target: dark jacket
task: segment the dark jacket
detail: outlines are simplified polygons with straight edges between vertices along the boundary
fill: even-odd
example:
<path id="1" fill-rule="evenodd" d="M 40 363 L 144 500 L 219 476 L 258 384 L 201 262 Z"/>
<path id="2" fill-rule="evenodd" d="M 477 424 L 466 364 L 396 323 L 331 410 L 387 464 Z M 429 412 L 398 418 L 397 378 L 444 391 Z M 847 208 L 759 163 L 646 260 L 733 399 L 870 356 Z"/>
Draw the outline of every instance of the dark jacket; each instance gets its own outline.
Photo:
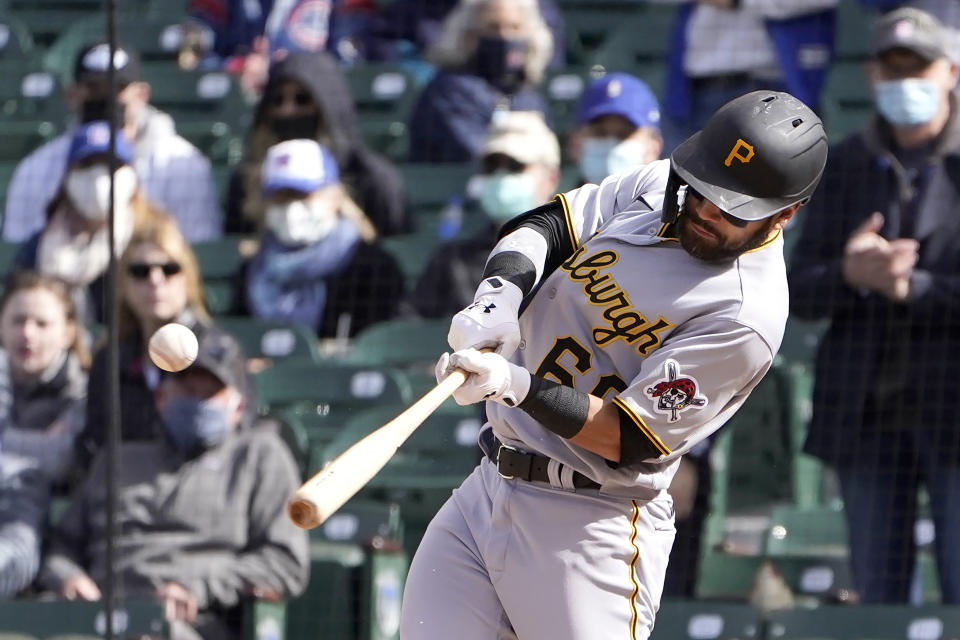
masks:
<path id="1" fill-rule="evenodd" d="M 804 319 L 828 318 L 832 323 L 821 343 L 817 357 L 813 415 L 805 450 L 837 465 L 853 462 L 859 436 L 907 429 L 936 443 L 946 458 L 960 462 L 960 432 L 951 400 L 960 394 L 960 184 L 960 119 L 953 99 L 953 115 L 935 145 L 928 168 L 912 184 L 892 152 L 893 144 L 889 126 L 877 118 L 864 131 L 849 137 L 831 149 L 824 177 L 809 206 L 799 212 L 804 219 L 802 234 L 793 253 L 789 277 L 792 313 Z M 881 233 L 885 238 L 912 237 L 919 241 L 919 261 L 912 276 L 910 299 L 899 305 L 876 293 L 857 291 L 846 285 L 841 276 L 842 255 L 848 238 L 875 210 L 883 213 L 886 221 Z M 919 202 L 910 233 L 901 234 L 903 215 L 912 202 Z M 920 189 L 918 201 L 911 198 L 916 188 Z"/>
<path id="2" fill-rule="evenodd" d="M 272 66 L 265 91 L 256 109 L 243 160 L 231 177 L 227 199 L 227 232 L 244 232 L 252 230 L 249 221 L 244 220 L 242 209 L 246 194 L 245 175 L 251 163 L 258 167 L 264 158 L 253 156 L 250 144 L 252 137 L 263 127 L 267 127 L 267 107 L 277 86 L 284 80 L 295 80 L 308 90 L 321 111 L 321 119 L 326 125 L 330 139 L 327 145 L 337 161 L 341 181 L 381 235 L 389 235 L 409 230 L 409 222 L 405 208 L 405 197 L 402 179 L 397 171 L 387 159 L 371 150 L 364 144 L 356 127 L 354 103 L 348 86 L 335 60 L 326 53 L 293 53 Z"/>
<path id="3" fill-rule="evenodd" d="M 497 241 L 498 225 L 490 224 L 469 237 L 444 243 L 435 250 L 409 298 L 409 304 L 420 316 L 433 318 L 451 317 L 472 303 L 477 287 L 481 281 L 487 258 Z"/>
<path id="4" fill-rule="evenodd" d="M 414 162 L 465 162 L 478 157 L 494 111 L 498 108 L 542 112 L 547 119 L 548 107 L 542 96 L 533 87 L 525 86 L 512 95 L 506 95 L 479 76 L 464 72 L 446 70 L 438 73 L 424 89 L 417 103 L 410 122 L 410 160 Z"/>
<path id="5" fill-rule="evenodd" d="M 164 438 L 166 431 L 154 400 L 154 391 L 164 373 L 152 365 L 145 354 L 141 334 L 137 331 L 119 341 L 119 358 L 121 440 L 126 441 L 146 441 Z M 78 443 L 78 455 L 82 464 L 87 466 L 105 442 L 107 434 L 107 389 L 104 382 L 107 378 L 107 350 L 102 347 L 95 352 L 89 376 L 86 417 L 86 424 Z M 210 326 L 199 322 L 191 313 L 186 313 L 176 320 L 189 327 L 200 340 Z M 252 385 L 246 380 L 244 395 L 248 400 L 252 398 Z M 147 368 L 155 372 L 158 377 L 149 384 L 146 372 Z M 247 406 L 251 419 L 255 403 L 248 401 Z"/>
<path id="6" fill-rule="evenodd" d="M 369 244 L 361 241 L 349 262 L 337 273 L 326 279 L 326 300 L 321 321 L 316 330 L 319 337 L 326 338 L 335 337 L 342 319 L 347 320 L 348 335 L 352 336 L 369 325 L 396 317 L 404 294 L 404 276 L 396 260 L 391 255 L 375 244 Z M 240 315 L 252 315 L 244 295 Z M 243 277 L 246 285 L 251 262 L 245 265 Z"/>
<path id="7" fill-rule="evenodd" d="M 40 379 L 28 382 L 12 380 L 8 370 L 7 355 L 0 350 L 0 370 L 4 378 L 8 378 L 12 394 L 12 401 L 8 412 L 0 416 L 0 440 L 4 452 L 15 454 L 28 460 L 42 471 L 48 481 L 59 482 L 66 479 L 72 465 L 76 439 L 83 427 L 88 384 L 87 374 L 74 354 L 66 353 L 64 359 L 56 361 Z"/>

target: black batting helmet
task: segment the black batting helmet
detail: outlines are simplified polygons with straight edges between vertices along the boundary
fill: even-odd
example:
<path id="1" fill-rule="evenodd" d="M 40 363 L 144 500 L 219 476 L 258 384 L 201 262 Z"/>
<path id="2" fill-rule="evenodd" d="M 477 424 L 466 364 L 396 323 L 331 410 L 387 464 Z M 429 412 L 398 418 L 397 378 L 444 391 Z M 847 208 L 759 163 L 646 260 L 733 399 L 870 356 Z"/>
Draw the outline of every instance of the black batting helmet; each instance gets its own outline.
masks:
<path id="1" fill-rule="evenodd" d="M 664 204 L 662 220 L 668 223 L 676 221 L 680 208 L 676 192 L 686 183 L 723 211 L 742 220 L 751 221 L 764 219 L 794 204 L 807 202 L 815 190 L 825 167 L 828 145 L 822 122 L 810 108 L 788 93 L 771 91 L 755 91 L 730 101 L 714 113 L 703 128 L 678 146 L 670 156 L 671 168 Z"/>

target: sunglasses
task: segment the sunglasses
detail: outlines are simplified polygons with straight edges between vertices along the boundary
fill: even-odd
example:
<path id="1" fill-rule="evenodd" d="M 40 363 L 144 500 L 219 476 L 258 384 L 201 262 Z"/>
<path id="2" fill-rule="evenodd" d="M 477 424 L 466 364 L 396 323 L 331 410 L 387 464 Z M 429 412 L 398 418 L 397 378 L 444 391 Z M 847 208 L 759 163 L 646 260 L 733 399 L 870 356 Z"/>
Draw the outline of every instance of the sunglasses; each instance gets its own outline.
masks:
<path id="1" fill-rule="evenodd" d="M 293 94 L 279 92 L 273 95 L 270 99 L 270 103 L 272 107 L 280 107 L 291 99 L 296 106 L 301 107 L 311 106 L 313 103 L 313 99 L 311 95 L 303 91 L 298 91 Z"/>
<path id="2" fill-rule="evenodd" d="M 495 153 L 482 158 L 480 162 L 480 170 L 483 175 L 489 175 L 494 173 L 499 170 L 505 170 L 509 173 L 519 173 L 525 170 L 527 165 L 503 154 Z"/>
<path id="3" fill-rule="evenodd" d="M 744 228 L 748 225 L 749 221 L 738 218 L 720 209 L 721 213 L 726 220 L 735 227 Z M 700 201 L 706 200 L 706 198 L 699 192 L 689 185 L 687 185 L 687 195 L 692 197 Z"/>
<path id="4" fill-rule="evenodd" d="M 175 262 L 161 263 L 163 264 L 133 263 L 129 264 L 127 268 L 127 272 L 130 277 L 139 280 L 144 280 L 148 278 L 154 268 L 160 268 L 164 276 L 168 278 L 180 273 L 182 269 L 181 265 Z"/>

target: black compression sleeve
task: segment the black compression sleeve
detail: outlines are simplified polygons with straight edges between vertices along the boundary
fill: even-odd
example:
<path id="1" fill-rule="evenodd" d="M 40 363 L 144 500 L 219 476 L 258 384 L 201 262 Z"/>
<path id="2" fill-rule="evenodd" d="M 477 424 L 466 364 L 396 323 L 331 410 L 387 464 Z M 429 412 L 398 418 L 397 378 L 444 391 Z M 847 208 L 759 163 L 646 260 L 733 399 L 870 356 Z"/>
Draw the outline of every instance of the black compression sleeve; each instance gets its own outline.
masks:
<path id="1" fill-rule="evenodd" d="M 646 460 L 659 458 L 661 453 L 650 439 L 641 431 L 636 424 L 621 407 L 617 406 L 620 426 L 620 459 L 617 466 L 623 466 Z"/>
<path id="2" fill-rule="evenodd" d="M 524 295 L 529 294 L 536 282 L 536 268 L 533 262 L 524 254 L 514 251 L 503 251 L 493 255 L 486 264 L 483 275 L 483 280 L 493 276 L 498 276 L 518 286 Z"/>
<path id="3" fill-rule="evenodd" d="M 587 419 L 589 406 L 589 396 L 584 393 L 550 380 L 531 374 L 529 390 L 525 398 L 518 406 L 546 428 L 565 438 L 572 438 L 581 431 Z"/>
<path id="4" fill-rule="evenodd" d="M 529 211 L 505 223 L 498 236 L 502 238 L 522 226 L 530 228 L 541 234 L 547 241 L 548 251 L 543 273 L 545 275 L 551 273 L 572 255 L 575 249 L 576 241 L 571 235 L 564 207 L 559 197 L 551 202 Z"/>

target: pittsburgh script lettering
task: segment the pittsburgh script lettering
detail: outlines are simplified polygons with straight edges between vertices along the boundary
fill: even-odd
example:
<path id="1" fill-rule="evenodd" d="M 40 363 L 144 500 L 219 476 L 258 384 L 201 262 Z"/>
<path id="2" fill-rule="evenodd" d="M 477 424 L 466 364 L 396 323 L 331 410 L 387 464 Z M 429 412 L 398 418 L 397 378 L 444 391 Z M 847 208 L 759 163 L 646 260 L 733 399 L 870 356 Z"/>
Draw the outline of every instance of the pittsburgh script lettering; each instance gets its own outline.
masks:
<path id="1" fill-rule="evenodd" d="M 590 303 L 603 308 L 602 316 L 610 325 L 595 327 L 593 333 L 594 342 L 601 347 L 621 338 L 629 344 L 637 343 L 637 351 L 644 356 L 661 342 L 659 333 L 673 325 L 661 317 L 651 323 L 641 314 L 635 310 L 626 293 L 609 273 L 600 273 L 615 264 L 619 258 L 618 254 L 611 250 L 603 250 L 584 257 L 585 250 L 582 246 L 560 267 L 569 273 L 570 279 L 582 283 L 584 292 Z"/>

